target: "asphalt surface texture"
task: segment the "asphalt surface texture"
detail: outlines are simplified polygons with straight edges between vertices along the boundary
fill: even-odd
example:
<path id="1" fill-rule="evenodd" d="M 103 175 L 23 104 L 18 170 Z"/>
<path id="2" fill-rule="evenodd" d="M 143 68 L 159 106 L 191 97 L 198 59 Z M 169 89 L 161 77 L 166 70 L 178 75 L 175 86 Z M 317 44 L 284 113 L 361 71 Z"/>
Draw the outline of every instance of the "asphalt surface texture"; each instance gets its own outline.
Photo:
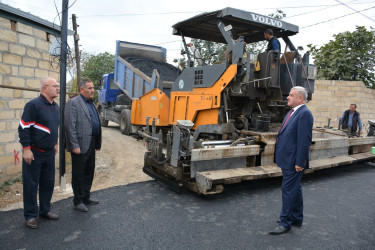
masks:
<path id="1" fill-rule="evenodd" d="M 361 163 L 332 169 L 322 170 L 313 174 L 308 174 L 303 177 L 304 209 L 304 222 L 302 228 L 294 227 L 286 234 L 276 236 L 267 234 L 276 226 L 281 207 L 281 178 L 273 178 L 226 186 L 223 193 L 207 198 L 188 191 L 178 195 L 168 188 L 154 181 L 145 182 L 115 187 L 95 192 L 91 196 L 100 200 L 101 204 L 89 206 L 89 212 L 85 213 L 73 210 L 72 198 L 53 203 L 52 211 L 58 213 L 61 217 L 59 221 L 48 221 L 39 217 L 39 229 L 28 229 L 24 224 L 22 209 L 4 212 L 0 212 L 0 249 L 375 249 L 375 163 Z"/>

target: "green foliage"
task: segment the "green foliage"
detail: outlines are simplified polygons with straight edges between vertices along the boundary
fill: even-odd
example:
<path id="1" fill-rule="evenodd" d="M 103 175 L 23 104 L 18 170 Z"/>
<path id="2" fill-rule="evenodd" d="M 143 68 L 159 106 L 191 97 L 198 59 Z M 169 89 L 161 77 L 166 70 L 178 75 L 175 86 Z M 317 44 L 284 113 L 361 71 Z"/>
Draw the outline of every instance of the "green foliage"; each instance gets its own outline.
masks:
<path id="1" fill-rule="evenodd" d="M 82 68 L 81 77 L 84 78 L 89 78 L 94 83 L 95 89 L 98 89 L 97 82 L 101 80 L 102 75 L 105 74 L 110 73 L 114 71 L 115 57 L 114 55 L 108 52 L 104 52 L 106 53 L 101 53 L 97 55 L 90 55 L 82 61 Z"/>
<path id="2" fill-rule="evenodd" d="M 227 45 L 225 44 L 208 41 L 199 39 L 194 39 L 194 37 L 191 41 L 199 52 L 200 52 L 203 60 L 206 64 L 210 65 L 214 63 L 214 62 L 223 61 L 225 60 L 225 51 L 227 47 Z M 182 69 L 185 68 L 187 60 L 184 55 L 184 57 L 179 59 L 174 59 L 174 63 L 179 63 L 179 65 Z M 190 59 L 194 60 L 194 57 Z"/>
<path id="3" fill-rule="evenodd" d="M 67 63 L 67 71 L 70 76 L 70 78 L 76 78 L 77 70 L 76 63 L 76 59 L 75 58 L 76 56 L 73 50 L 73 59 L 69 60 Z M 81 52 L 80 50 L 80 59 L 81 65 L 89 59 L 92 55 L 87 52 L 82 50 Z M 76 91 L 75 89 L 74 91 Z"/>
<path id="4" fill-rule="evenodd" d="M 368 31 L 364 26 L 357 26 L 355 32 L 345 32 L 334 35 L 335 40 L 330 40 L 330 42 L 319 48 L 317 46 L 309 44 L 308 46 L 314 58 L 314 63 L 318 68 L 318 78 L 332 80 L 362 80 L 366 86 L 370 88 L 375 88 L 375 31 L 372 29 Z"/>
<path id="5" fill-rule="evenodd" d="M 275 19 L 280 20 L 286 17 L 286 14 L 281 10 L 277 9 L 275 13 L 273 13 L 269 14 L 269 16 Z"/>
<path id="6" fill-rule="evenodd" d="M 0 187 L 0 194 L 4 193 L 5 189 L 9 186 L 10 186 L 15 183 L 20 182 L 22 181 L 22 177 L 18 177 L 18 178 L 8 180 L 3 183 Z"/>

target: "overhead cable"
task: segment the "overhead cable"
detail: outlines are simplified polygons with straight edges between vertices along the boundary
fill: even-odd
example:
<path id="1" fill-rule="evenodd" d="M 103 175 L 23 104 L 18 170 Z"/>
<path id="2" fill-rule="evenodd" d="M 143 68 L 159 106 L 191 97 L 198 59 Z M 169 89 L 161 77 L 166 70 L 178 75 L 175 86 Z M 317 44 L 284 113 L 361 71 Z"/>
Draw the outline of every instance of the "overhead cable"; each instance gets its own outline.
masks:
<path id="1" fill-rule="evenodd" d="M 338 0 L 334 0 L 337 2 L 352 10 L 357 11 L 357 10 L 349 6 L 345 3 L 342 2 Z M 374 22 L 375 22 L 375 20 L 360 12 L 358 13 L 365 17 Z"/>
<path id="2" fill-rule="evenodd" d="M 356 11 L 356 12 L 341 16 L 335 18 L 320 22 L 306 26 L 299 28 L 301 29 L 309 27 L 318 25 L 324 23 L 335 20 L 348 16 L 361 12 L 371 9 L 375 8 L 375 6 L 359 11 Z"/>

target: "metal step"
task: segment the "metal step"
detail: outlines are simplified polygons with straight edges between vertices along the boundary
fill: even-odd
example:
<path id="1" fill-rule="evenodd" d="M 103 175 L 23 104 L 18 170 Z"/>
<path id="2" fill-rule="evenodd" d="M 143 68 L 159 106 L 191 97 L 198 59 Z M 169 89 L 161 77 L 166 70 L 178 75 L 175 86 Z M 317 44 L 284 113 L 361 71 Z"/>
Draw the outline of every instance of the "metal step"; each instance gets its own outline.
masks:
<path id="1" fill-rule="evenodd" d="M 265 166 L 240 168 L 221 170 L 198 172 L 196 174 L 196 179 L 199 190 L 202 194 L 207 194 L 210 190 L 215 184 L 229 184 L 238 183 L 245 180 L 250 180 L 273 177 L 282 176 L 281 169 L 274 164 Z M 375 159 L 375 155 L 367 153 L 361 153 L 348 156 L 340 156 L 322 159 L 314 160 L 310 161 L 310 169 L 306 170 L 305 173 L 311 173 L 317 170 L 330 168 L 343 165 L 352 164 L 361 161 L 366 161 Z"/>
<path id="2" fill-rule="evenodd" d="M 183 192 L 182 185 L 174 180 L 172 180 L 168 178 L 163 175 L 156 172 L 151 168 L 147 166 L 144 166 L 143 168 L 143 172 L 148 175 L 155 179 L 158 182 L 167 187 L 171 189 L 177 193 L 181 193 Z"/>

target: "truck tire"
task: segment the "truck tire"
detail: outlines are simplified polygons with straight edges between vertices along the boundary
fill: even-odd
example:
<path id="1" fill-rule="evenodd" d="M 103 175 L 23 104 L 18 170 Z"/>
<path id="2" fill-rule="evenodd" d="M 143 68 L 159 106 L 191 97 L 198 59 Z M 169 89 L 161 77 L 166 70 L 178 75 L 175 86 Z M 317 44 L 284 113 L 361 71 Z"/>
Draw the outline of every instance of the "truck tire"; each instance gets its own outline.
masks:
<path id="1" fill-rule="evenodd" d="M 102 106 L 99 106 L 98 109 L 99 116 L 102 128 L 103 127 L 107 127 L 108 125 L 108 123 L 109 121 L 105 119 L 104 118 L 102 110 Z"/>
<path id="2" fill-rule="evenodd" d="M 122 134 L 129 135 L 131 128 L 130 118 L 131 112 L 129 109 L 125 109 L 121 111 L 120 120 L 120 129 Z"/>

